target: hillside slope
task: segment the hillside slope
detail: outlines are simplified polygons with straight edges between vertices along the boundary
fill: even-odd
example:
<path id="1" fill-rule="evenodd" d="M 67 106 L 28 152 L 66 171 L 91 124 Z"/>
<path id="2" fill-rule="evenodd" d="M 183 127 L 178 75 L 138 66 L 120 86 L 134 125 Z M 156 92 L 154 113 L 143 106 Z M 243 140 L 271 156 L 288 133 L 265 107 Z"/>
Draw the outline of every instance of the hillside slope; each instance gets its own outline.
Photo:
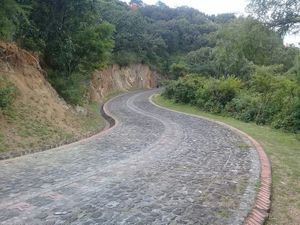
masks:
<path id="1" fill-rule="evenodd" d="M 46 145 L 52 145 L 58 142 L 63 142 L 67 139 L 79 137 L 88 132 L 93 132 L 102 128 L 104 123 L 96 110 L 88 110 L 88 112 L 79 114 L 63 100 L 58 95 L 45 78 L 38 61 L 33 55 L 23 50 L 12 44 L 0 43 L 0 77 L 2 82 L 10 83 L 15 88 L 15 99 L 11 107 L 4 110 L 0 111 L 0 151 L 7 151 L 43 147 Z"/>
<path id="2" fill-rule="evenodd" d="M 93 74 L 91 82 L 90 95 L 90 100 L 98 102 L 104 97 L 108 95 L 112 92 L 119 91 L 123 92 L 128 90 L 137 89 L 148 89 L 156 87 L 159 76 L 156 72 L 151 69 L 148 65 L 142 64 L 135 64 L 124 67 L 120 67 L 119 65 L 112 65 L 100 71 L 96 70 Z"/>
<path id="3" fill-rule="evenodd" d="M 62 99 L 58 95 L 45 78 L 44 73 L 39 64 L 38 58 L 26 51 L 19 48 L 15 44 L 0 43 L 0 89 L 7 83 L 14 87 L 15 91 L 14 95 L 15 97 L 11 106 L 4 109 L 0 107 L 0 152 L 12 151 L 19 151 L 26 149 L 45 148 L 45 146 L 57 145 L 59 143 L 64 143 L 68 140 L 78 139 L 90 133 L 94 133 L 102 129 L 105 124 L 99 113 L 99 102 L 108 94 L 119 91 L 124 91 L 134 87 L 141 88 L 145 86 L 136 84 L 136 80 L 130 85 L 122 78 L 115 80 L 114 74 L 108 74 L 104 71 L 101 76 L 101 81 L 95 78 L 97 82 L 91 82 L 92 86 L 91 93 L 97 93 L 94 89 L 101 86 L 104 90 L 98 96 L 94 94 L 91 99 L 95 102 L 82 108 L 76 109 L 68 104 Z M 110 85 L 110 82 L 104 82 L 106 76 L 108 76 L 112 83 L 117 83 L 121 85 Z M 120 74 L 116 71 L 112 72 Z"/>

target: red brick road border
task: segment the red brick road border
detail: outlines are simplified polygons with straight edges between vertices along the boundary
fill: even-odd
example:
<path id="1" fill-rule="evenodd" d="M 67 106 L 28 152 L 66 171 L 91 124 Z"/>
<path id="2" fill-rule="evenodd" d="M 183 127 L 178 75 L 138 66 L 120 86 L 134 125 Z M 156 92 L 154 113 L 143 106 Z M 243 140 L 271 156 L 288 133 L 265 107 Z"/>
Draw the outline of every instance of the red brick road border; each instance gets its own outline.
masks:
<path id="1" fill-rule="evenodd" d="M 250 136 L 245 133 L 243 135 L 247 137 L 252 142 L 256 149 L 258 153 L 260 160 L 261 167 L 260 180 L 260 187 L 257 194 L 255 204 L 252 210 L 248 215 L 244 223 L 244 225 L 263 225 L 267 219 L 269 215 L 270 207 L 271 209 L 271 196 L 272 180 L 272 176 L 271 165 L 269 160 L 262 146 L 254 139 Z"/>
<path id="2" fill-rule="evenodd" d="M 251 141 L 257 152 L 259 157 L 260 163 L 260 186 L 257 193 L 254 205 L 252 209 L 247 216 L 244 221 L 243 225 L 263 225 L 266 221 L 268 219 L 269 213 L 271 206 L 271 197 L 272 177 L 271 164 L 261 144 L 249 135 L 246 133 L 234 127 L 222 122 L 211 119 L 205 117 L 183 112 L 178 111 L 170 109 L 160 106 L 153 102 L 153 97 L 157 94 L 153 94 L 149 99 L 152 104 L 160 108 L 175 112 L 180 113 L 191 116 L 196 117 L 217 123 L 230 129 L 234 132 L 246 138 Z"/>
<path id="3" fill-rule="evenodd" d="M 235 132 L 249 139 L 254 146 L 258 154 L 260 162 L 260 186 L 257 193 L 254 205 L 251 211 L 245 219 L 243 225 L 263 225 L 266 221 L 268 219 L 269 213 L 271 206 L 271 197 L 272 177 L 271 164 L 261 144 L 249 135 L 246 133 L 236 128 L 224 123 L 218 121 L 214 121 L 219 124 L 225 126 L 229 128 Z"/>

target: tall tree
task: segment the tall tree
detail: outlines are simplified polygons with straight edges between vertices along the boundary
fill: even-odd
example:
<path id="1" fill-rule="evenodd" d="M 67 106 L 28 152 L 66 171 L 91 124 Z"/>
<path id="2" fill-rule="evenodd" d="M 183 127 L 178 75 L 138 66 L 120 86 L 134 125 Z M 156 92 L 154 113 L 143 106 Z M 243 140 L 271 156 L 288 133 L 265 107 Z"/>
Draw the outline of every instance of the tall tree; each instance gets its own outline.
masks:
<path id="1" fill-rule="evenodd" d="M 30 17 L 33 26 L 36 30 L 37 34 L 34 35 L 34 41 L 43 43 L 40 49 L 45 58 L 45 61 L 49 67 L 62 72 L 67 76 L 79 69 L 84 69 L 89 70 L 95 65 L 104 60 L 106 52 L 112 48 L 112 36 L 113 30 L 112 26 L 107 23 L 102 23 L 100 17 L 95 9 L 97 2 L 93 0 L 54 0 L 50 1 L 36 0 Z M 27 38 L 32 38 L 32 34 L 31 30 L 26 30 L 24 36 Z"/>
<path id="2" fill-rule="evenodd" d="M 276 29 L 282 34 L 284 34 L 289 31 L 296 32 L 300 31 L 300 0 L 252 0 L 248 6 L 248 10 L 257 18 L 263 22 Z"/>
<path id="3" fill-rule="evenodd" d="M 20 5 L 17 1 L 13 0 L 0 0 L 1 5 L 0 10 L 0 37 L 1 39 L 12 40 L 12 38 L 18 28 L 20 21 L 26 17 L 25 14 L 25 10 L 21 7 L 25 5 Z"/>
<path id="4" fill-rule="evenodd" d="M 246 74 L 246 73 L 249 68 L 249 62 L 258 65 L 263 65 L 280 64 L 283 62 L 273 57 L 273 55 L 278 55 L 283 46 L 282 40 L 279 35 L 254 19 L 248 18 L 240 18 L 224 26 L 218 31 L 217 40 L 217 46 L 214 51 L 216 59 L 216 62 L 219 67 L 221 74 L 233 74 L 241 76 Z"/>

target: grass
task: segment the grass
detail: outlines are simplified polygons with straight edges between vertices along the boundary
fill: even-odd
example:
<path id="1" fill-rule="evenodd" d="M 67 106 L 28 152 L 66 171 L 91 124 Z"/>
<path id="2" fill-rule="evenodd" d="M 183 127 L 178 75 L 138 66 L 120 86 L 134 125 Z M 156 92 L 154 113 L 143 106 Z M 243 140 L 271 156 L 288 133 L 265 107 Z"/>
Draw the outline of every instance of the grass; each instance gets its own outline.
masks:
<path id="1" fill-rule="evenodd" d="M 86 131 L 94 131 L 102 129 L 105 125 L 105 121 L 104 120 L 100 114 L 100 107 L 98 103 L 94 102 L 86 106 L 88 112 L 87 116 L 82 118 L 82 124 Z"/>
<path id="2" fill-rule="evenodd" d="M 105 122 L 103 118 L 100 114 L 100 106 L 107 101 L 123 93 L 125 93 L 121 91 L 115 91 L 111 92 L 107 95 L 101 100 L 101 103 L 95 102 L 90 103 L 90 104 L 85 107 L 86 108 L 88 109 L 88 113 L 87 117 L 83 118 L 83 127 L 88 131 L 95 131 L 104 128 L 105 124 Z"/>
<path id="3" fill-rule="evenodd" d="M 0 134 L 0 152 L 4 152 L 7 147 L 7 144 L 5 142 L 5 137 L 1 132 Z"/>
<path id="4" fill-rule="evenodd" d="M 37 109 L 20 102 L 9 107 L 5 108 L 5 110 L 0 109 L 0 122 L 2 121 L 6 123 L 6 127 L 0 127 L 0 152 L 13 151 L 18 151 L 26 149 L 38 148 L 64 142 L 75 138 L 79 138 L 87 134 L 91 134 L 99 131 L 105 127 L 105 121 L 100 112 L 100 104 L 122 93 L 119 91 L 110 92 L 105 98 L 103 98 L 101 103 L 94 102 L 86 105 L 84 107 L 87 111 L 87 115 L 79 115 L 72 114 L 66 115 L 65 121 L 59 121 L 61 125 L 53 123 L 52 118 L 45 117 L 49 108 L 41 108 Z M 37 101 L 38 98 L 31 97 L 31 101 Z"/>
<path id="5" fill-rule="evenodd" d="M 156 104 L 178 111 L 203 116 L 208 118 L 226 123 L 239 129 L 249 134 L 250 135 L 262 144 L 271 161 L 272 165 L 273 186 L 272 193 L 272 205 L 269 219 L 266 224 L 271 225 L 295 225 L 300 224 L 300 141 L 299 136 L 290 133 L 286 133 L 282 131 L 273 129 L 267 126 L 259 126 L 253 123 L 247 123 L 231 118 L 211 114 L 200 111 L 197 107 L 175 103 L 174 101 L 166 99 L 161 96 L 157 96 L 153 99 Z"/>
<path id="6" fill-rule="evenodd" d="M 16 111 L 14 117 L 12 118 L 12 122 L 17 128 L 17 134 L 19 137 L 19 142 L 14 145 L 17 149 L 21 149 L 36 148 L 56 143 L 65 140 L 72 138 L 74 134 L 67 132 L 60 128 L 55 126 L 45 119 L 38 118 L 31 115 L 31 108 L 24 106 L 20 106 L 18 111 Z"/>

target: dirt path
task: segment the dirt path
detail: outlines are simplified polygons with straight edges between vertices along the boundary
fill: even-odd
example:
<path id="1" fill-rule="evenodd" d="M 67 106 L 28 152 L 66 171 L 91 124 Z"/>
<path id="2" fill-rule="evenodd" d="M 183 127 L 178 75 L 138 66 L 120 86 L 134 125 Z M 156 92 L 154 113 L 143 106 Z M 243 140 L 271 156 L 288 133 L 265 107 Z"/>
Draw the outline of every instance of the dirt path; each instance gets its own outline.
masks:
<path id="1" fill-rule="evenodd" d="M 129 93 L 110 101 L 107 106 L 119 122 L 117 126 L 105 133 L 83 142 L 10 160 L 0 161 L 0 224 L 48 224 L 211 224 L 241 224 L 249 211 L 254 200 L 259 171 L 258 158 L 254 149 L 232 131 L 214 123 L 162 109 L 151 104 L 148 99 L 155 91 Z"/>

